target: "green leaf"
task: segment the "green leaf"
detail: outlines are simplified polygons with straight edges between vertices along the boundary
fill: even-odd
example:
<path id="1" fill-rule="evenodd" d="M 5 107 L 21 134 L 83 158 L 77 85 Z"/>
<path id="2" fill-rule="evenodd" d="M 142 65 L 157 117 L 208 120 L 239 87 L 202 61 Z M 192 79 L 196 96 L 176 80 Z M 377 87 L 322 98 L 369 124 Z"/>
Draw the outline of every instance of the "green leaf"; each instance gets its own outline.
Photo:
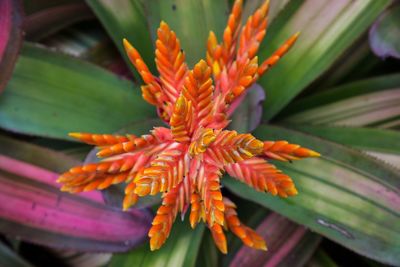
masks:
<path id="1" fill-rule="evenodd" d="M 398 131 L 384 129 L 366 128 L 357 128 L 318 126 L 305 126 L 295 125 L 294 128 L 301 131 L 333 141 L 339 143 L 362 150 L 367 153 L 387 162 L 392 164 L 394 166 L 400 166 L 400 132 Z"/>
<path id="2" fill-rule="evenodd" d="M 362 34 L 391 1 L 384 0 L 354 0 L 331 1 L 310 0 L 290 1 L 272 23 L 266 38 L 260 50 L 259 57 L 264 60 L 288 38 L 297 31 L 302 31 L 299 39 L 292 50 L 259 82 L 267 91 L 267 99 L 264 105 L 264 119 L 270 119 L 284 107 L 300 92 L 333 64 L 336 59 Z"/>
<path id="3" fill-rule="evenodd" d="M 329 256 L 323 249 L 318 249 L 306 266 L 309 267 L 338 267 L 338 266 Z"/>
<path id="4" fill-rule="evenodd" d="M 192 66 L 205 56 L 207 38 L 210 30 L 214 31 L 219 38 L 222 38 L 222 33 L 227 21 L 228 7 L 226 0 L 154 0 L 150 1 L 142 0 L 144 7 L 145 15 L 148 21 L 154 42 L 156 38 L 156 31 L 159 26 L 161 19 L 168 23 L 172 30 L 176 32 L 177 36 L 181 42 L 181 46 L 186 53 L 186 58 L 189 66 Z"/>
<path id="5" fill-rule="evenodd" d="M 1 242 L 0 243 L 0 266 L 4 266 L 21 267 L 34 267 L 11 249 Z"/>
<path id="6" fill-rule="evenodd" d="M 90 62 L 110 70 L 119 75 L 123 75 L 127 77 L 131 76 L 131 72 L 126 65 L 112 41 L 99 23 L 93 21 L 83 24 L 85 25 L 79 24 L 69 27 L 50 36 L 41 41 L 45 45 L 60 52 L 76 57 L 82 60 Z"/>
<path id="7" fill-rule="evenodd" d="M 173 227 L 170 235 L 166 242 L 162 247 L 162 248 L 156 251 L 150 251 L 149 244 L 147 243 L 140 247 L 126 254 L 115 254 L 111 260 L 110 267 L 129 267 L 133 266 L 138 267 L 142 266 L 163 267 L 173 266 L 176 267 L 188 267 L 195 266 L 197 256 L 204 231 L 204 226 L 200 225 L 194 230 L 191 229 L 187 221 L 181 222 L 176 221 Z"/>
<path id="8" fill-rule="evenodd" d="M 400 27 L 399 29 L 400 21 L 400 5 L 398 2 L 393 4 L 393 6 L 387 10 L 380 16 L 371 29 L 369 33 L 369 39 L 371 48 L 375 54 L 383 58 L 392 57 L 400 59 Z"/>
<path id="9" fill-rule="evenodd" d="M 358 253 L 382 262 L 399 266 L 400 259 L 400 224 L 396 223 L 400 220 L 400 173 L 389 167 L 359 152 L 325 140 L 276 126 L 261 126 L 255 132 L 255 136 L 261 139 L 278 140 L 287 140 L 291 143 L 296 143 L 322 153 L 321 159 L 308 159 L 289 164 L 277 164 L 279 168 L 292 177 L 296 184 L 299 192 L 298 196 L 286 199 L 282 199 L 260 192 L 256 192 L 244 184 L 232 179 L 225 179 L 225 185 L 231 190 L 242 197 L 256 202 L 308 227 L 312 230 L 329 238 Z"/>
<path id="10" fill-rule="evenodd" d="M 211 234 L 205 232 L 202 242 L 200 246 L 198 258 L 197 258 L 195 266 L 198 267 L 205 267 L 203 266 L 212 267 L 216 267 L 221 266 L 218 263 L 220 253 L 219 252 L 215 245 L 214 241 Z"/>
<path id="11" fill-rule="evenodd" d="M 293 124 L 330 125 L 353 126 L 369 126 L 390 127 L 399 123 L 400 109 L 400 74 L 395 74 L 356 82 L 341 86 L 300 100 L 294 103 L 285 114 L 292 114 L 282 119 L 283 123 Z"/>
<path id="12" fill-rule="evenodd" d="M 68 266 L 77 267 L 105 267 L 110 260 L 113 254 L 109 253 L 88 253 L 76 251 L 72 251 L 63 249 L 51 249 L 51 252 L 55 254 L 59 259 L 62 259 L 62 262 Z"/>
<path id="13" fill-rule="evenodd" d="M 322 92 L 298 99 L 289 105 L 282 113 L 283 117 L 295 114 L 318 107 L 327 105 L 361 95 L 369 93 L 374 93 L 400 87 L 400 73 L 395 74 L 384 75 L 354 82 L 338 86 L 338 87 L 328 89 Z"/>
<path id="14" fill-rule="evenodd" d="M 140 90 L 127 80 L 123 80 L 112 74 L 94 65 L 67 56 L 54 53 L 42 48 L 36 47 L 30 44 L 26 44 L 16 66 L 13 77 L 9 83 L 5 92 L 0 98 L 0 127 L 20 133 L 63 139 L 67 139 L 67 133 L 79 131 L 84 132 L 112 133 L 131 122 L 141 120 L 153 116 L 152 108 L 141 99 Z"/>
<path id="15" fill-rule="evenodd" d="M 154 71 L 155 69 L 154 56 L 154 48 L 146 22 L 146 18 L 139 0 L 121 0 L 117 1 L 101 0 L 85 0 L 100 20 L 118 48 L 128 66 L 133 70 L 135 70 L 125 52 L 122 42 L 123 38 L 127 38 L 139 52 L 150 69 Z M 140 80 L 138 73 L 134 71 L 136 78 Z"/>
<path id="16" fill-rule="evenodd" d="M 268 21 L 271 22 L 275 19 L 278 14 L 285 8 L 288 3 L 292 1 L 293 0 L 281 0 L 277 1 L 271 1 L 270 4 L 268 17 Z M 265 1 L 266 0 L 253 0 L 251 1 L 246 1 L 244 2 L 243 13 L 243 18 L 245 19 L 254 13 Z"/>

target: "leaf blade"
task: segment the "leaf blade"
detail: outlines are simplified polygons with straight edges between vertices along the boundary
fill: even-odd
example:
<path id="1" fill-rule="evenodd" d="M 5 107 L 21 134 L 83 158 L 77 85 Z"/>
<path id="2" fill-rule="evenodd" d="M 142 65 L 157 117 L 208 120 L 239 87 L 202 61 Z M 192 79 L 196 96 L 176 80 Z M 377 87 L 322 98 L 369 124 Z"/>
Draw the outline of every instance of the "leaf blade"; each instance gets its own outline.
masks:
<path id="1" fill-rule="evenodd" d="M 195 262 L 200 245 L 204 230 L 204 226 L 200 225 L 194 230 L 190 229 L 187 223 L 183 222 L 175 222 L 172 232 L 167 241 L 162 248 L 156 251 L 152 252 L 150 250 L 147 243 L 125 255 L 114 255 L 110 263 L 110 267 L 147 266 L 162 267 L 167 266 L 186 267 L 195 266 Z"/>
<path id="2" fill-rule="evenodd" d="M 200 59 L 205 57 L 206 43 L 209 31 L 213 30 L 218 36 L 222 37 L 222 32 L 227 20 L 228 5 L 226 0 L 217 1 L 207 0 L 161 0 L 155 1 L 143 1 L 144 9 L 154 42 L 156 38 L 156 32 L 161 20 L 166 21 L 177 36 L 181 42 L 181 46 L 186 53 L 186 58 L 189 66 L 194 66 Z"/>
<path id="3" fill-rule="evenodd" d="M 333 63 L 335 59 L 361 35 L 387 5 L 390 1 L 353 1 L 349 0 L 333 1 L 326 1 L 306 0 L 301 2 L 291 1 L 280 15 L 274 21 L 264 42 L 268 47 L 263 45 L 260 51 L 260 58 L 265 58 L 285 40 L 292 34 L 300 30 L 302 34 L 294 47 L 282 61 L 274 67 L 267 76 L 260 80 L 260 84 L 267 89 L 267 99 L 265 103 L 264 116 L 266 120 L 270 119 L 274 116 L 295 96 L 308 85 Z"/>
<path id="4" fill-rule="evenodd" d="M 18 154 L 11 156 L 15 150 L 28 151 L 33 155 L 42 153 L 47 150 L 16 141 L 7 142 L 11 139 L 2 137 L 0 141 L 1 147 L 14 148 L 10 151 L 0 151 L 0 221 L 2 233 L 43 245 L 87 251 L 125 251 L 141 243 L 146 236 L 147 230 L 150 224 L 151 216 L 147 211 L 132 210 L 128 213 L 104 205 L 100 195 L 96 192 L 77 195 L 66 194 L 59 190 L 59 186 L 55 181 L 59 175 L 51 170 L 36 165 L 34 162 L 27 163 L 18 159 Z M 64 159 L 59 153 L 53 152 L 45 156 L 51 156 L 60 161 Z M 34 157 L 33 161 L 42 160 Z M 54 166 L 57 170 L 60 166 Z M 68 162 L 64 165 L 65 169 Z"/>
<path id="5" fill-rule="evenodd" d="M 21 1 L 5 0 L 0 2 L 0 72 L 0 94 L 5 89 L 6 85 L 12 74 L 14 67 L 15 63 L 17 59 L 22 40 L 22 20 L 23 14 Z"/>
<path id="6" fill-rule="evenodd" d="M 279 127 L 271 126 L 261 126 L 256 130 L 255 135 L 262 138 L 283 139 L 309 147 L 319 152 L 323 155 L 321 159 L 309 159 L 290 165 L 276 164 L 285 172 L 295 179 L 300 195 L 284 200 L 271 197 L 263 193 L 256 193 L 242 184 L 231 179 L 225 181 L 225 185 L 231 190 L 242 197 L 251 200 L 280 213 L 301 224 L 306 225 L 311 229 L 358 253 L 389 264 L 398 264 L 399 246 L 400 239 L 398 226 L 394 223 L 400 219 L 399 203 L 399 172 L 354 150 L 317 138 Z"/>
<path id="7" fill-rule="evenodd" d="M 68 132 L 76 131 L 97 132 L 113 132 L 130 122 L 156 116 L 151 111 L 151 107 L 145 103 L 141 98 L 139 90 L 132 89 L 133 85 L 129 81 L 120 79 L 107 71 L 88 63 L 63 55 L 57 54 L 30 44 L 26 44 L 18 62 L 12 79 L 8 85 L 7 90 L 0 99 L 0 127 L 16 132 L 70 140 L 67 136 Z"/>

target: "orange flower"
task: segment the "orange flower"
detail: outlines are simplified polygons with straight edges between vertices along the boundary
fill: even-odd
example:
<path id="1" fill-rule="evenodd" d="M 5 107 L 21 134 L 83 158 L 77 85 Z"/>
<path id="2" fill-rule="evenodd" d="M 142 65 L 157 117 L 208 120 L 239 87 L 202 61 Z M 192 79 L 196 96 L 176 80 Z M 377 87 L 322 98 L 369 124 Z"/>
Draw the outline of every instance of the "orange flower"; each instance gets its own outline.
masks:
<path id="1" fill-rule="evenodd" d="M 145 84 L 142 88 L 143 98 L 151 104 L 156 106 L 161 118 L 169 124 L 170 128 L 160 127 L 154 128 L 149 134 L 138 137 L 134 135 L 104 135 L 84 133 L 70 133 L 72 137 L 99 147 L 98 157 L 107 158 L 100 162 L 76 167 L 61 175 L 58 181 L 63 184 L 62 190 L 74 193 L 97 189 L 101 190 L 113 184 L 127 182 L 122 209 L 126 210 L 136 202 L 139 197 L 161 193 L 163 200 L 154 219 L 149 234 L 151 251 L 160 248 L 167 239 L 178 212 L 185 213 L 190 206 L 190 224 L 194 229 L 199 221 L 205 222 L 210 230 L 217 246 L 223 254 L 227 252 L 227 245 L 223 229 L 229 229 L 243 241 L 245 245 L 258 249 L 267 249 L 264 240 L 254 231 L 241 223 L 237 216 L 235 205 L 220 192 L 220 180 L 224 172 L 258 190 L 285 197 L 298 194 L 291 178 L 266 161 L 270 159 L 284 161 L 319 156 L 317 152 L 283 141 L 260 141 L 250 134 L 242 134 L 224 129 L 229 123 L 230 105 L 253 83 L 282 57 L 293 44 L 299 34 L 292 36 L 269 58 L 259 65 L 256 53 L 265 34 L 267 23 L 268 1 L 263 4 L 253 15 L 249 17 L 246 24 L 240 29 L 242 9 L 242 1 L 238 0 L 234 4 L 223 37 L 223 42 L 218 44 L 215 34 L 211 32 L 208 39 L 206 61 L 202 60 L 189 70 L 185 61 L 185 55 L 175 34 L 165 22 L 161 22 L 156 43 L 156 62 L 159 78 L 152 74 L 137 51 L 126 39 L 124 45 L 129 58 L 140 74 Z"/>

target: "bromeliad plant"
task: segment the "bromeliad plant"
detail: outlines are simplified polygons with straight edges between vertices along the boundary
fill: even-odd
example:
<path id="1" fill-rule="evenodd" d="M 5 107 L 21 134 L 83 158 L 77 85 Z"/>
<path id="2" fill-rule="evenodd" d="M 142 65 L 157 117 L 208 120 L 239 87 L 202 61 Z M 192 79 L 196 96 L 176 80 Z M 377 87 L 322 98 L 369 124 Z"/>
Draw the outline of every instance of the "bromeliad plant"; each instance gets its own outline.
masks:
<path id="1" fill-rule="evenodd" d="M 398 267 L 400 260 L 400 209 L 399 171 L 392 167 L 400 165 L 400 88 L 400 67 L 395 59 L 379 60 L 369 48 L 382 57 L 399 55 L 398 45 L 399 5 L 391 5 L 391 0 L 348 0 L 332 1 L 310 0 L 272 0 L 268 20 L 268 33 L 261 44 L 265 19 L 258 10 L 252 17 L 252 27 L 239 28 L 239 16 L 246 20 L 265 0 L 244 1 L 243 10 L 234 5 L 232 15 L 228 20 L 230 1 L 222 0 L 77 0 L 1 0 L 0 5 L 0 247 L 0 266 L 45 265 L 35 257 L 50 252 L 62 258 L 50 266 L 77 266 L 70 250 L 85 258 L 91 257 L 96 264 L 83 263 L 85 267 L 100 265 L 98 252 L 107 252 L 106 261 L 112 256 L 109 266 L 303 266 L 335 262 L 335 255 L 363 265 L 368 260 L 349 251 Z M 89 151 L 91 147 L 74 141 L 66 134 L 72 131 L 95 133 L 120 133 L 116 136 L 74 134 L 85 141 L 95 141 L 102 152 L 119 144 L 128 143 L 118 154 L 104 155 L 100 163 L 86 166 L 86 173 L 69 175 L 76 185 L 55 183 L 61 173 L 83 162 L 98 162 Z M 283 199 L 264 193 L 275 185 L 254 183 L 266 174 L 257 170 L 254 176 L 248 170 L 259 165 L 275 163 L 267 172 L 275 178 L 293 176 L 299 195 Z M 231 232 L 224 232 L 230 252 L 226 255 L 219 254 L 211 234 L 204 232 L 210 220 L 219 228 L 229 227 L 247 243 L 258 239 L 260 248 L 268 240 L 268 252 L 243 245 Z M 264 144 L 259 155 L 256 140 L 281 140 L 318 150 L 322 157 L 289 163 L 295 155 L 278 153 L 282 146 L 293 148 L 282 141 Z M 242 149 L 239 154 L 217 153 L 218 138 L 223 132 L 253 140 L 253 151 Z M 172 227 L 168 239 L 158 251 L 151 251 L 145 242 L 153 217 L 148 208 L 157 209 L 162 201 L 154 228 Z M 174 165 L 177 172 L 160 177 L 151 172 L 148 176 L 159 178 L 154 186 L 143 179 L 144 170 L 161 172 Z M 288 55 L 271 69 L 272 64 L 289 49 L 296 35 L 279 50 L 282 41 L 299 30 L 303 31 Z M 191 94 L 202 88 L 212 95 L 210 108 Z M 197 190 L 194 198 L 177 194 L 177 198 L 165 197 L 185 182 L 182 190 Z M 217 181 L 208 182 L 207 177 L 216 178 L 224 188 L 220 191 L 236 202 L 240 217 L 232 204 L 220 195 Z M 62 186 L 76 191 L 102 188 L 118 182 L 105 190 L 71 194 L 59 191 Z M 261 60 L 248 74 L 240 68 L 254 60 L 256 52 Z M 198 224 L 195 229 L 175 218 L 179 212 Z M 159 115 L 169 126 L 155 118 L 156 112 L 140 95 L 142 80 L 145 99 L 156 106 Z M 129 158 L 139 158 L 137 175 L 125 175 L 135 167 Z M 140 53 L 141 60 L 130 45 L 121 41 L 127 35 Z M 206 184 L 192 183 L 191 168 Z M 167 25 L 162 24 L 158 33 L 159 21 L 166 21 L 181 39 L 179 43 Z M 155 196 L 139 197 L 149 191 L 166 190 Z M 220 117 L 195 112 L 198 106 Z M 244 236 L 253 232 L 243 225 L 255 228 L 260 237 Z M 126 208 L 137 200 L 135 206 L 124 212 L 121 208 L 124 196 Z M 150 237 L 154 243 L 168 232 L 156 231 L 160 236 Z M 342 247 L 332 253 L 332 242 Z M 242 143 L 237 143 L 230 152 L 237 152 Z M 186 53 L 181 51 L 168 40 L 174 40 Z M 42 253 L 26 254 L 33 247 Z M 215 31 L 204 46 L 209 30 Z M 184 172 L 188 174 L 179 182 L 176 178 Z M 200 171 L 208 172 L 215 169 L 211 176 L 205 176 Z M 154 65 L 154 47 L 159 51 Z M 220 45 L 215 35 L 224 37 Z M 262 64 L 278 48 L 278 53 Z M 160 77 L 152 76 L 159 68 Z M 365 36 L 370 28 L 370 42 Z M 164 151 L 150 150 L 164 146 Z M 179 125 L 185 125 L 180 136 Z M 203 194 L 207 189 L 214 194 Z"/>
<path id="2" fill-rule="evenodd" d="M 161 22 L 157 35 L 155 58 L 159 78 L 152 74 L 137 51 L 125 38 L 124 45 L 129 58 L 140 74 L 145 83 L 142 87 L 142 95 L 145 100 L 156 107 L 159 115 L 170 127 L 156 127 L 148 134 L 138 137 L 132 134 L 120 135 L 81 133 L 70 133 L 71 136 L 99 148 L 97 156 L 105 159 L 98 163 L 91 163 L 73 168 L 59 177 L 58 182 L 63 183 L 61 190 L 76 193 L 97 189 L 102 190 L 114 184 L 127 182 L 123 204 L 124 211 L 134 204 L 140 197 L 162 193 L 163 200 L 152 223 L 149 233 L 151 250 L 159 249 L 167 239 L 179 211 L 183 217 L 190 206 L 190 224 L 194 229 L 200 220 L 205 222 L 210 230 L 215 243 L 222 253 L 227 253 L 227 242 L 222 228 L 228 229 L 236 235 L 249 247 L 266 250 L 265 242 L 257 233 L 242 223 L 237 216 L 235 204 L 226 197 L 222 197 L 220 179 L 224 172 L 259 191 L 264 191 L 283 197 L 296 195 L 297 191 L 292 179 L 274 166 L 268 160 L 292 161 L 302 158 L 320 156 L 316 152 L 285 141 L 260 141 L 250 134 L 240 134 L 235 131 L 224 130 L 229 123 L 229 118 L 236 106 L 240 105 L 240 98 L 252 84 L 278 61 L 296 41 L 298 33 L 289 38 L 271 57 L 259 65 L 256 54 L 266 31 L 269 1 L 265 2 L 249 19 L 241 29 L 242 1 L 238 0 L 234 3 L 223 37 L 223 42 L 219 45 L 213 32 L 210 33 L 207 45 L 207 61 L 201 60 L 190 71 L 185 62 L 185 55 L 175 34 L 165 22 Z"/>

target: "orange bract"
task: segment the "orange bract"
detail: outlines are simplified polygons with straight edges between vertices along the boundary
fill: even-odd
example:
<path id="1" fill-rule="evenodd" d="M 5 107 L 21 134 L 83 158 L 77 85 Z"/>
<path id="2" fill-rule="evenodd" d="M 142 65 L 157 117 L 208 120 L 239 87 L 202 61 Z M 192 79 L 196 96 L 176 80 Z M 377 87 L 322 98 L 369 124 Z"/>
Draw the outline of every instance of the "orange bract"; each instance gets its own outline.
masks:
<path id="1" fill-rule="evenodd" d="M 124 210 L 135 204 L 139 197 L 162 193 L 162 203 L 155 216 L 149 234 L 151 251 L 160 248 L 167 239 L 178 212 L 185 213 L 190 208 L 190 223 L 193 229 L 201 221 L 206 223 L 212 234 L 215 243 L 222 253 L 228 253 L 224 229 L 231 231 L 242 240 L 245 245 L 258 249 L 266 250 L 265 242 L 257 233 L 243 224 L 238 217 L 235 204 L 222 195 L 220 181 L 224 172 L 258 190 L 285 197 L 297 194 L 294 183 L 290 177 L 279 170 L 266 160 L 290 161 L 306 157 L 318 157 L 318 153 L 284 141 L 261 141 L 250 134 L 240 134 L 235 131 L 223 130 L 229 123 L 229 115 L 235 106 L 231 104 L 239 98 L 247 89 L 253 83 L 282 57 L 294 43 L 298 34 L 293 35 L 269 58 L 259 66 L 256 53 L 265 34 L 267 25 L 268 0 L 254 14 L 247 19 L 247 23 L 241 29 L 242 1 L 236 0 L 223 35 L 223 42 L 219 44 L 214 33 L 210 33 L 207 45 L 206 61 L 201 60 L 189 71 L 185 60 L 185 55 L 175 34 L 165 22 L 161 22 L 156 43 L 156 62 L 159 78 L 151 73 L 138 52 L 127 40 L 123 41 L 127 54 L 146 84 L 142 86 L 143 99 L 156 106 L 162 119 L 169 124 L 170 128 L 156 127 L 149 134 L 140 136 L 79 133 L 70 133 L 72 137 L 89 144 L 95 145 L 99 148 L 98 157 L 104 158 L 101 162 L 88 164 L 72 168 L 59 177 L 58 182 L 63 183 L 62 190 L 74 193 L 96 189 L 100 190 L 117 183 L 126 182 L 125 197 L 122 204 Z"/>

